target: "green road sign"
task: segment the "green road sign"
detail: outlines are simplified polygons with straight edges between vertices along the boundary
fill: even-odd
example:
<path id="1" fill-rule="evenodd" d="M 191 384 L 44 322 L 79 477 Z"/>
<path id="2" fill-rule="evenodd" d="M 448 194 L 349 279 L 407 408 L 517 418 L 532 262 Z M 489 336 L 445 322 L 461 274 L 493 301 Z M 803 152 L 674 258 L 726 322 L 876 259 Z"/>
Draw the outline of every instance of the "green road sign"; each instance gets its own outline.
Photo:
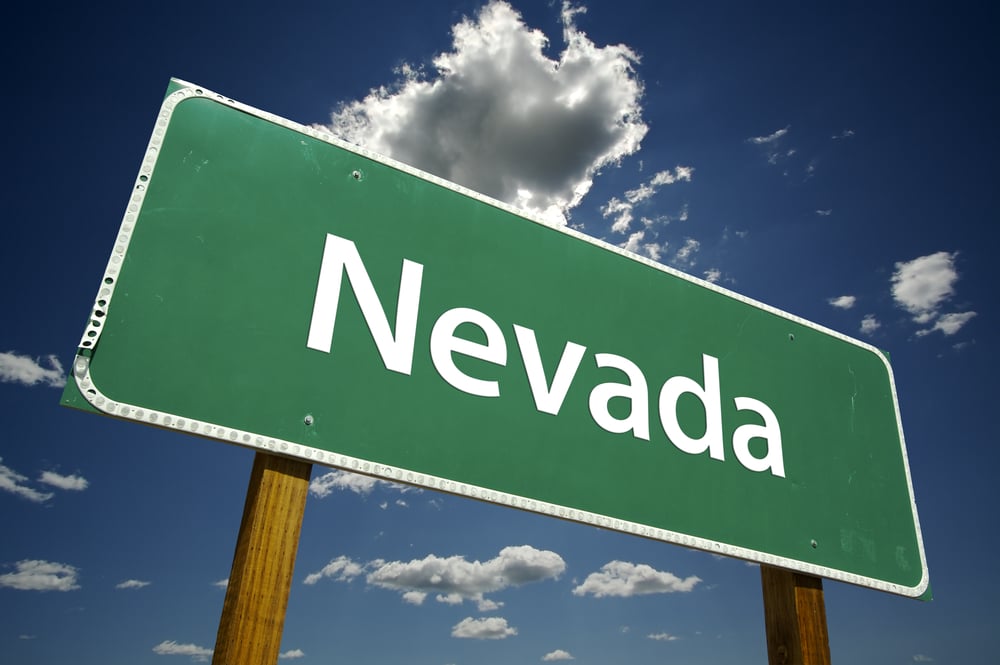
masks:
<path id="1" fill-rule="evenodd" d="M 575 232 L 527 218 L 513 208 L 333 138 L 183 82 L 171 82 L 79 349 L 65 404 L 359 472 L 910 596 L 924 594 L 928 580 L 891 370 L 875 348 Z"/>

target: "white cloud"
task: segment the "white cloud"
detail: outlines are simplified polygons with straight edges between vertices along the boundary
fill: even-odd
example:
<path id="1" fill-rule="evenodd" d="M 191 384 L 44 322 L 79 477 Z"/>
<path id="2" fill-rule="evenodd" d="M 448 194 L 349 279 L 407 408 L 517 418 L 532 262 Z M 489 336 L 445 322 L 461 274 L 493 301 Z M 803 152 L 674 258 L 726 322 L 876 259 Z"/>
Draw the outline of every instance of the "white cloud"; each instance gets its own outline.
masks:
<path id="1" fill-rule="evenodd" d="M 722 275 L 721 270 L 713 268 L 708 270 L 703 273 L 705 280 L 711 283 L 716 283 L 720 280 Z"/>
<path id="2" fill-rule="evenodd" d="M 38 503 L 42 503 L 53 497 L 53 493 L 45 492 L 41 492 L 25 484 L 28 479 L 27 477 L 0 463 L 0 489 L 11 493 L 33 502 Z"/>
<path id="3" fill-rule="evenodd" d="M 772 134 L 748 138 L 747 142 L 757 145 L 761 145 L 773 143 L 780 139 L 788 133 L 790 129 L 790 125 L 787 126 L 772 133 Z"/>
<path id="4" fill-rule="evenodd" d="M 815 211 L 817 215 L 825 217 L 832 215 L 833 211 L 832 209 L 818 209 Z"/>
<path id="5" fill-rule="evenodd" d="M 683 246 L 677 252 L 674 258 L 674 262 L 678 265 L 685 267 L 690 267 L 694 265 L 694 254 L 700 250 L 700 242 L 691 238 L 687 238 Z"/>
<path id="6" fill-rule="evenodd" d="M 944 314 L 939 317 L 932 328 L 923 330 L 917 332 L 917 336 L 923 336 L 939 330 L 946 336 L 955 335 L 965 324 L 977 315 L 977 312 L 969 311 L 970 312 Z"/>
<path id="7" fill-rule="evenodd" d="M 362 100 L 343 105 L 332 116 L 329 130 L 349 140 L 503 201 L 523 206 L 554 221 L 565 222 L 567 212 L 581 201 L 601 168 L 618 164 L 623 157 L 635 153 L 648 129 L 641 117 L 642 86 L 633 69 L 639 57 L 625 45 L 598 46 L 574 25 L 574 16 L 585 9 L 564 4 L 562 14 L 564 48 L 555 60 L 544 55 L 549 40 L 542 32 L 526 27 L 519 13 L 506 2 L 494 0 L 485 5 L 474 19 L 465 18 L 452 28 L 452 50 L 433 58 L 434 73 L 430 77 L 411 67 L 402 67 L 397 83 L 373 90 Z"/>
<path id="8" fill-rule="evenodd" d="M 852 137 L 855 135 L 855 131 L 851 129 L 846 129 L 838 134 L 832 135 L 830 139 L 837 140 L 844 139 Z"/>
<path id="9" fill-rule="evenodd" d="M 611 227 L 612 232 L 621 233 L 626 233 L 629 229 L 634 218 L 634 207 L 639 204 L 652 198 L 662 185 L 669 185 L 682 181 L 690 183 L 694 169 L 690 167 L 677 165 L 673 171 L 667 170 L 659 172 L 638 188 L 626 191 L 624 201 L 613 196 L 600 210 L 604 218 L 615 217 Z M 684 221 L 688 218 L 688 208 L 685 203 L 677 219 Z M 656 221 L 648 218 L 643 218 L 643 223 L 647 228 L 653 225 Z M 668 222 L 675 218 L 667 216 L 656 218 Z"/>
<path id="10" fill-rule="evenodd" d="M 143 588 L 150 585 L 151 583 L 147 581 L 136 580 L 134 579 L 130 579 L 119 583 L 114 587 L 117 589 L 138 589 Z"/>
<path id="11" fill-rule="evenodd" d="M 561 649 L 556 650 L 544 655 L 541 660 L 548 662 L 553 661 L 574 660 L 574 657 L 568 652 Z"/>
<path id="12" fill-rule="evenodd" d="M 499 602 L 484 598 L 478 601 L 477 608 L 480 612 L 487 612 L 494 611 L 503 607 L 505 603 Z"/>
<path id="13" fill-rule="evenodd" d="M 41 560 L 23 560 L 16 563 L 16 572 L 0 575 L 0 587 L 7 587 L 20 590 L 43 591 L 69 591 L 79 589 L 78 580 L 78 569 L 71 565 Z"/>
<path id="14" fill-rule="evenodd" d="M 860 326 L 860 331 L 861 333 L 869 336 L 875 333 L 881 327 L 881 323 L 876 318 L 874 314 L 867 314 L 862 320 Z"/>
<path id="15" fill-rule="evenodd" d="M 659 593 L 690 592 L 702 580 L 695 575 L 682 579 L 669 572 L 658 571 L 645 564 L 637 564 L 615 560 L 605 564 L 599 572 L 591 573 L 584 582 L 573 589 L 572 594 L 580 596 L 590 594 L 598 598 L 611 596 L 626 597 Z"/>
<path id="16" fill-rule="evenodd" d="M 335 470 L 313 479 L 310 483 L 309 490 L 311 494 L 319 498 L 325 498 L 337 490 L 348 490 L 361 495 L 367 495 L 372 492 L 378 480 L 374 478 L 339 470 Z"/>
<path id="17" fill-rule="evenodd" d="M 647 638 L 652 640 L 659 641 L 675 641 L 679 639 L 677 636 L 664 632 L 647 635 Z"/>
<path id="18" fill-rule="evenodd" d="M 324 578 L 333 578 L 338 581 L 349 581 L 360 575 L 364 572 L 364 566 L 353 561 L 344 555 L 332 560 L 318 572 L 312 573 L 306 576 L 303 584 L 313 585 Z"/>
<path id="19" fill-rule="evenodd" d="M 305 653 L 300 649 L 292 649 L 279 654 L 279 659 L 296 659 L 304 657 Z"/>
<path id="20" fill-rule="evenodd" d="M 826 301 L 832 306 L 841 309 L 851 309 L 856 303 L 856 297 L 852 295 L 842 295 L 842 296 L 831 298 Z"/>
<path id="21" fill-rule="evenodd" d="M 230 579 L 226 578 L 213 583 L 213 586 L 223 589 L 227 589 L 228 587 L 229 580 Z"/>
<path id="22" fill-rule="evenodd" d="M 957 254 L 942 251 L 905 262 L 897 262 L 892 277 L 892 293 L 897 305 L 909 312 L 916 323 L 925 324 L 935 319 L 942 304 L 953 295 L 958 275 L 954 264 Z"/>
<path id="23" fill-rule="evenodd" d="M 177 655 L 190 656 L 194 662 L 207 662 L 213 653 L 213 650 L 202 647 L 192 644 L 180 644 L 175 641 L 165 641 L 153 647 L 153 652 L 159 655 Z"/>
<path id="24" fill-rule="evenodd" d="M 421 560 L 385 562 L 374 562 L 366 579 L 371 585 L 403 592 L 417 591 L 424 593 L 436 593 L 438 602 L 453 602 L 457 599 L 481 602 L 484 594 L 498 591 L 511 586 L 516 586 L 558 577 L 565 569 L 565 562 L 558 554 L 524 545 L 503 548 L 497 557 L 485 562 L 469 561 L 459 555 L 446 558 L 430 555 Z"/>
<path id="25" fill-rule="evenodd" d="M 60 474 L 50 471 L 43 471 L 39 479 L 40 482 L 68 491 L 80 491 L 84 490 L 89 486 L 89 482 L 81 476 L 75 475 L 64 476 Z"/>
<path id="26" fill-rule="evenodd" d="M 44 357 L 50 367 L 46 368 L 42 367 L 39 360 L 12 352 L 0 352 L 0 382 L 19 383 L 30 386 L 38 384 L 59 388 L 65 386 L 66 377 L 63 367 L 55 354 Z"/>
<path id="27" fill-rule="evenodd" d="M 934 659 L 932 657 L 922 654 L 917 654 L 913 656 L 913 662 L 933 662 Z"/>
<path id="28" fill-rule="evenodd" d="M 494 640 L 503 639 L 517 634 L 517 628 L 509 627 L 506 619 L 498 617 L 492 617 L 477 619 L 467 617 L 454 626 L 452 630 L 452 636 L 457 638 L 478 639 L 489 639 Z"/>

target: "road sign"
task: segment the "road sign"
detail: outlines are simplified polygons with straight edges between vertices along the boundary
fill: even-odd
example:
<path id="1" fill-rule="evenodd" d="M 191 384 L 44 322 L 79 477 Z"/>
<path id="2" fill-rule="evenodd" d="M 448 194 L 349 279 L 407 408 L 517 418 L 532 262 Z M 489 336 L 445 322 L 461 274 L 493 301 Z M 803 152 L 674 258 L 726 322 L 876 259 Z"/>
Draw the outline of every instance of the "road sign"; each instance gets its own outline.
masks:
<path id="1" fill-rule="evenodd" d="M 171 82 L 84 334 L 64 402 L 72 406 L 376 476 L 906 595 L 923 595 L 928 579 L 891 370 L 883 354 L 865 344 L 563 227 L 528 218 L 511 207 L 334 138 L 180 81 Z"/>

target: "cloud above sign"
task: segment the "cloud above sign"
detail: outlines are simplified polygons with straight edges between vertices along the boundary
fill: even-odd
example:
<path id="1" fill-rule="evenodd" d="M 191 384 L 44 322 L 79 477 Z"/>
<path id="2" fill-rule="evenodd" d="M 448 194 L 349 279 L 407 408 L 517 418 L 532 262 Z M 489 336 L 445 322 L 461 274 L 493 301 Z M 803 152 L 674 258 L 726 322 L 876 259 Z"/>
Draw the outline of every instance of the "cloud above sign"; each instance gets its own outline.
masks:
<path id="1" fill-rule="evenodd" d="M 625 45 L 596 46 L 575 24 L 575 17 L 586 10 L 564 2 L 561 15 L 564 47 L 556 60 L 543 53 L 550 40 L 540 31 L 527 28 L 520 14 L 506 2 L 495 0 L 485 5 L 474 19 L 466 18 L 452 28 L 453 50 L 435 56 L 431 75 L 409 65 L 398 68 L 399 81 L 373 90 L 362 100 L 342 104 L 333 114 L 328 129 L 345 139 L 559 223 L 584 198 L 598 171 L 637 151 L 648 129 L 641 116 L 642 85 L 633 69 L 639 57 Z"/>

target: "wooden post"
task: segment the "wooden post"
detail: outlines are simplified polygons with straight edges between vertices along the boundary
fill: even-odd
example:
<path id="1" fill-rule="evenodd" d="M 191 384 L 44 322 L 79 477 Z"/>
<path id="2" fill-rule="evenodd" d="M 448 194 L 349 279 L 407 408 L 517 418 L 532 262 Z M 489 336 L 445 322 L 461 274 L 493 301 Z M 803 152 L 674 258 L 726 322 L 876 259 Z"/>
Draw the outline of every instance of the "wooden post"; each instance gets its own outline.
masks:
<path id="1" fill-rule="evenodd" d="M 765 625 L 769 665 L 830 665 L 831 661 L 824 599 L 821 578 L 815 577 L 761 564 L 761 575 L 764 605 Z"/>
<path id="2" fill-rule="evenodd" d="M 311 464 L 262 452 L 256 452 L 212 660 L 213 665 L 275 665 L 278 659 L 285 616 L 311 472 Z"/>

